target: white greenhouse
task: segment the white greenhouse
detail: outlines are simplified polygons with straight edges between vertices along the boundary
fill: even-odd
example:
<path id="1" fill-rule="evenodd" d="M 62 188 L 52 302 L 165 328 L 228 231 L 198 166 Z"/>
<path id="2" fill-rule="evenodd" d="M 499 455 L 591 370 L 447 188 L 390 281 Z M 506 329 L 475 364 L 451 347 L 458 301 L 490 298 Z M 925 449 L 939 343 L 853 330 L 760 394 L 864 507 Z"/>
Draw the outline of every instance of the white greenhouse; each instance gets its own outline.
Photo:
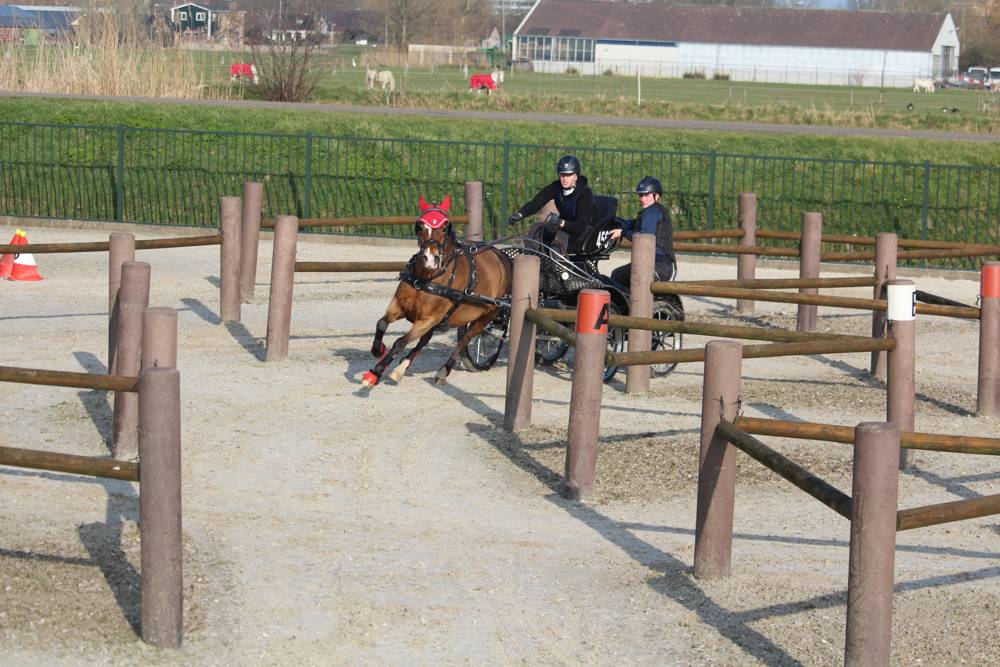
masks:
<path id="1" fill-rule="evenodd" d="M 738 81 L 892 87 L 910 87 L 916 79 L 947 79 L 956 76 L 959 54 L 958 33 L 950 14 L 911 14 L 882 12 L 669 5 L 660 3 L 595 0 L 538 0 L 514 33 L 514 58 L 536 71 L 557 73 L 576 70 L 582 74 L 608 73 L 664 77 L 724 77 Z"/>

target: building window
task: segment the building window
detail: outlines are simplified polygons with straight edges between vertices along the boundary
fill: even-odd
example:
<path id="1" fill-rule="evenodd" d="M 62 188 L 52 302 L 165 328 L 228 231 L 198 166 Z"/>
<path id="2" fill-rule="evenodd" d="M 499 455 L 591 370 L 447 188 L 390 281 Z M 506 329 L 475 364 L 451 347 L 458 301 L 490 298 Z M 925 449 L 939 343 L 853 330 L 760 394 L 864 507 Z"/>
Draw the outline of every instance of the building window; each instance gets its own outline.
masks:
<path id="1" fill-rule="evenodd" d="M 205 12 L 197 12 L 195 15 L 195 20 L 200 21 L 205 21 L 206 17 Z"/>
<path id="2" fill-rule="evenodd" d="M 179 13 L 178 11 L 179 20 L 182 21 L 186 21 L 188 17 L 186 11 L 180 11 Z"/>
<path id="3" fill-rule="evenodd" d="M 572 62 L 594 62 L 594 40 L 571 37 L 562 37 L 558 38 L 530 35 L 519 37 L 520 54 L 532 60 Z"/>

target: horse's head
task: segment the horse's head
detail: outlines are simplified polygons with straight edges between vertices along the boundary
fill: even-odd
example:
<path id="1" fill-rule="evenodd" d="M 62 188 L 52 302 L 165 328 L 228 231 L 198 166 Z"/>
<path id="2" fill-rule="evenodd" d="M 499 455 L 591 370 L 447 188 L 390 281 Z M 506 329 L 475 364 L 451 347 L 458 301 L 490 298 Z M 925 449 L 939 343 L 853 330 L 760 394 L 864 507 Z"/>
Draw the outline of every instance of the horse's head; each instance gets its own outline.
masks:
<path id="1" fill-rule="evenodd" d="M 429 203 L 421 196 L 419 204 L 422 212 L 415 226 L 416 233 L 420 249 L 420 263 L 425 270 L 439 270 L 448 260 L 446 256 L 455 243 L 455 238 L 453 229 L 447 214 L 450 209 L 450 195 L 445 197 L 440 204 Z"/>

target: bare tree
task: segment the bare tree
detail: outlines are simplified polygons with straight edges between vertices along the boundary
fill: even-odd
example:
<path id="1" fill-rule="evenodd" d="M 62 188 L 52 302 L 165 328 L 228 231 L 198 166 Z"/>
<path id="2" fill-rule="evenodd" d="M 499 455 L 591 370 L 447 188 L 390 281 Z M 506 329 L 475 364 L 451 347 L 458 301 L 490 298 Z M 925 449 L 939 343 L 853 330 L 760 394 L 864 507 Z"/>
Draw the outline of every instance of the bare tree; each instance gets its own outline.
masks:
<path id="1" fill-rule="evenodd" d="M 441 5 L 437 0 L 366 0 L 364 7 L 368 31 L 377 35 L 384 35 L 383 39 L 386 44 L 405 50 L 411 41 L 415 41 L 432 31 Z"/>
<path id="2" fill-rule="evenodd" d="M 264 98 L 273 101 L 301 102 L 309 98 L 316 88 L 320 75 L 315 56 L 321 40 L 315 33 L 308 33 L 303 37 L 298 29 L 304 25 L 311 25 L 309 17 L 316 16 L 304 11 L 307 5 L 299 4 L 286 9 L 281 18 L 275 12 L 255 17 L 255 38 L 251 45 L 252 60 L 257 72 L 259 88 Z M 293 15 L 294 30 L 285 30 L 289 15 Z"/>

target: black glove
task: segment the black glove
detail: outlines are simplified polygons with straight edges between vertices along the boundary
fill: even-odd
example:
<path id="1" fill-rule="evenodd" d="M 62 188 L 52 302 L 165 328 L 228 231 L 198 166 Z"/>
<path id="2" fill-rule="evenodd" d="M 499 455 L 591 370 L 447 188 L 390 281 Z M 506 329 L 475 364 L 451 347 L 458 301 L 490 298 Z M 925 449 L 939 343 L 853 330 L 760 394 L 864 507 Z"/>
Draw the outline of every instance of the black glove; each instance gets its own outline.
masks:
<path id="1" fill-rule="evenodd" d="M 554 236 L 559 230 L 562 222 L 557 213 L 551 213 L 545 218 L 544 227 L 549 234 Z"/>
<path id="2" fill-rule="evenodd" d="M 521 221 L 524 216 L 519 212 L 515 212 L 508 220 L 508 224 L 515 224 Z"/>

